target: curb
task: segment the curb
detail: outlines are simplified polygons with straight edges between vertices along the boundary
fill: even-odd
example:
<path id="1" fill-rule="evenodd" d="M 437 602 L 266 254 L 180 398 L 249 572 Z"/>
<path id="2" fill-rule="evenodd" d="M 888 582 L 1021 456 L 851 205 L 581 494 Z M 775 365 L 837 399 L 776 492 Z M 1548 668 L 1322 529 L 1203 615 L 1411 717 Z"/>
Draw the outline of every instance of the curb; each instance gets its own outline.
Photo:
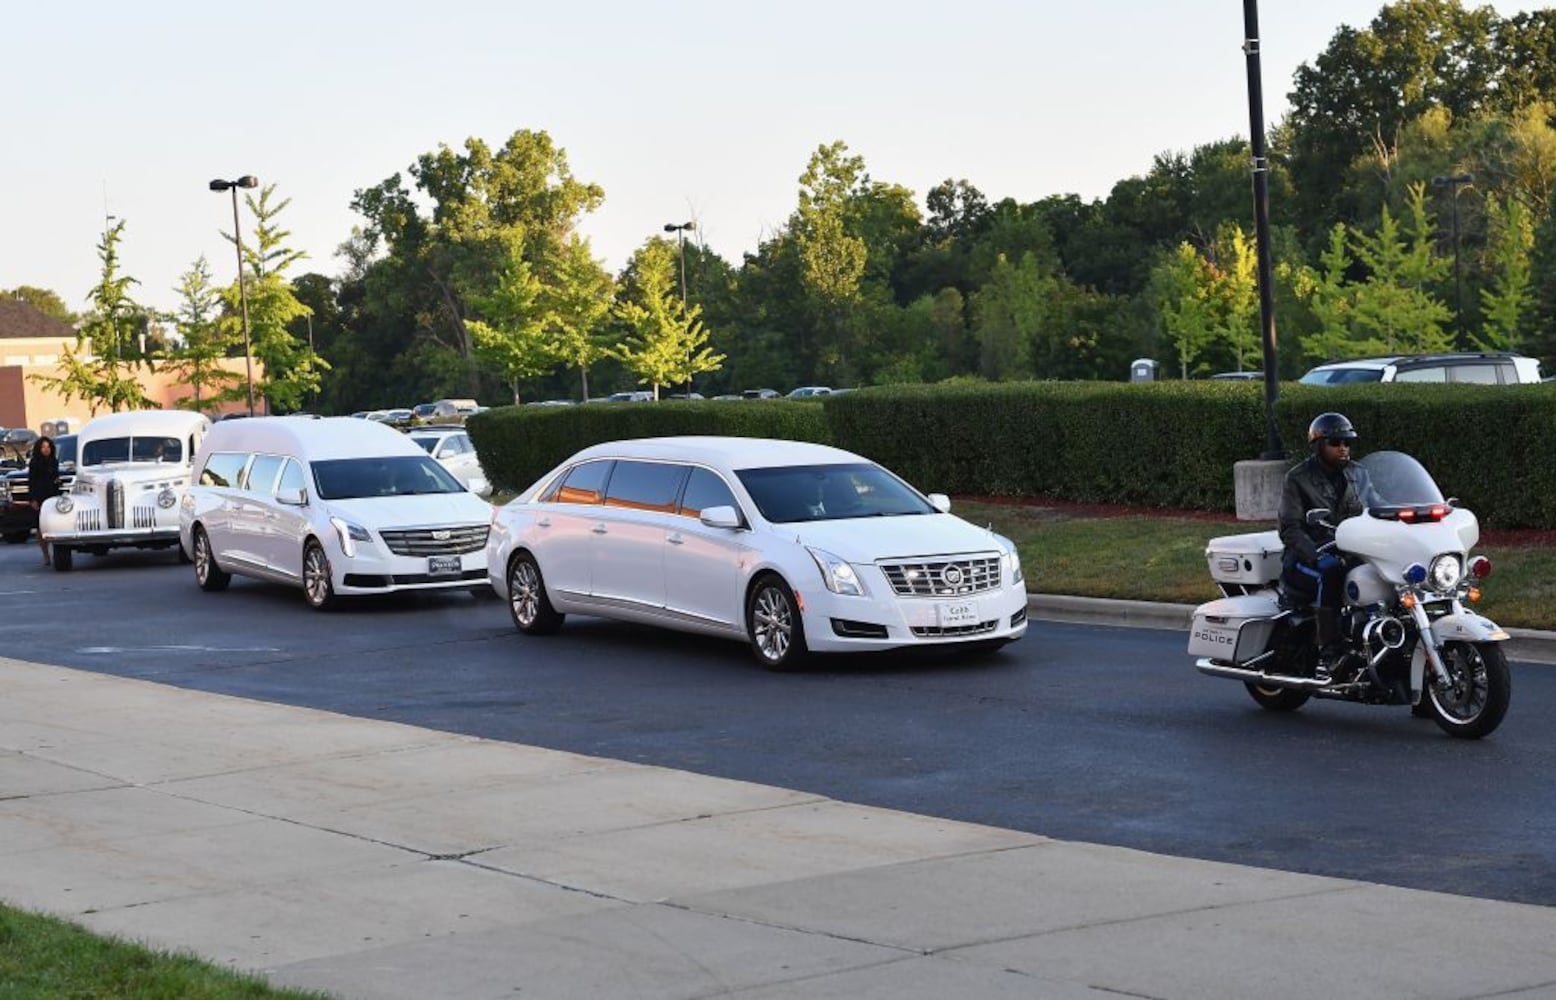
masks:
<path id="1" fill-rule="evenodd" d="M 1028 602 L 1029 617 L 1053 622 L 1186 631 L 1191 624 L 1195 605 L 1031 593 Z M 1556 665 L 1556 631 L 1515 628 L 1506 628 L 1510 637 L 1506 644 L 1508 659 L 1521 662 Z"/>

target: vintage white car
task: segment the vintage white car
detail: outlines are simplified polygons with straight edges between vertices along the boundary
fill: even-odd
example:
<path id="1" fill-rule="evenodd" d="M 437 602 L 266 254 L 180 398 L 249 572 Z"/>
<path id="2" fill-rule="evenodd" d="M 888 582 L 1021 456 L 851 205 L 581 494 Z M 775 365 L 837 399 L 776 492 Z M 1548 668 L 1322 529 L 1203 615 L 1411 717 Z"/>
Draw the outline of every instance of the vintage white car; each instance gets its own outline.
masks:
<path id="1" fill-rule="evenodd" d="M 91 420 L 78 434 L 76 478 L 66 493 L 44 503 L 39 513 L 39 533 L 52 547 L 52 562 L 57 571 L 70 571 L 76 550 L 101 555 L 114 548 L 176 549 L 185 558 L 179 543 L 178 505 L 189 484 L 192 457 L 210 428 L 210 421 L 198 412 L 150 410 L 111 414 Z"/>

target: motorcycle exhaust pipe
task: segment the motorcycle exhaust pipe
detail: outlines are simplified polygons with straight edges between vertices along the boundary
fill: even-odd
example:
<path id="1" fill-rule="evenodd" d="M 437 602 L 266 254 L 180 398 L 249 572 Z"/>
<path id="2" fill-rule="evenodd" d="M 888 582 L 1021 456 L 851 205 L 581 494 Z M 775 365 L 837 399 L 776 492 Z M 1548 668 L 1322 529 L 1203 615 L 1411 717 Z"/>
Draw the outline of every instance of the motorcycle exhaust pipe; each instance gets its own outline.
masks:
<path id="1" fill-rule="evenodd" d="M 1287 675 L 1270 675 L 1258 670 L 1219 663 L 1207 658 L 1198 658 L 1195 667 L 1204 674 L 1285 689 L 1312 690 L 1333 689 L 1332 685 L 1310 678 Z"/>

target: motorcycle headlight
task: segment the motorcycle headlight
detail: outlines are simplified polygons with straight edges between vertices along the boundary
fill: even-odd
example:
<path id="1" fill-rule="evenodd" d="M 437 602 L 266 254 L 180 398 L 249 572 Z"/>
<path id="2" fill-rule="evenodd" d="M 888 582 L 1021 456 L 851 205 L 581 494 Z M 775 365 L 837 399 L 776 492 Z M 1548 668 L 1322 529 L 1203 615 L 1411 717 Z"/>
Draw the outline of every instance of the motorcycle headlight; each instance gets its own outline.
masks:
<path id="1" fill-rule="evenodd" d="M 54 506 L 56 511 L 61 514 L 68 514 L 73 510 L 74 506 L 73 501 L 68 494 L 63 494 L 56 498 Z"/>
<path id="2" fill-rule="evenodd" d="M 817 548 L 806 547 L 820 569 L 826 589 L 838 594 L 850 596 L 864 596 L 865 590 L 852 565 L 833 554 Z"/>
<path id="3" fill-rule="evenodd" d="M 328 520 L 337 533 L 343 554 L 349 558 L 355 556 L 355 542 L 369 542 L 372 538 L 365 528 L 338 517 L 332 517 Z"/>
<path id="4" fill-rule="evenodd" d="M 1449 591 L 1457 586 L 1462 576 L 1462 565 L 1459 556 L 1452 554 L 1443 554 L 1433 559 L 1428 571 L 1428 578 L 1433 587 L 1439 591 Z"/>
<path id="5" fill-rule="evenodd" d="M 157 506 L 162 509 L 171 509 L 177 502 L 177 496 L 171 487 L 164 489 L 158 493 L 156 500 Z"/>
<path id="6" fill-rule="evenodd" d="M 1014 542 L 1003 536 L 996 535 L 996 539 L 1003 548 L 1002 563 L 1008 579 L 1012 584 L 1019 584 L 1024 582 L 1024 573 L 1021 565 L 1019 553 Z"/>

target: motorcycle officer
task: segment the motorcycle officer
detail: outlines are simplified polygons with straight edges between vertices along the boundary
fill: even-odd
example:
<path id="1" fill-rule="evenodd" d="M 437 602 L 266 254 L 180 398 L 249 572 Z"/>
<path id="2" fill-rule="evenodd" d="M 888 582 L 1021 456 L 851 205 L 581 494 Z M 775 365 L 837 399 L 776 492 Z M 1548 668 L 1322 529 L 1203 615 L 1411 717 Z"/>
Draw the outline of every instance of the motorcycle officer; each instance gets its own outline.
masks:
<path id="1" fill-rule="evenodd" d="M 1306 523 L 1306 512 L 1316 508 L 1329 509 L 1331 525 L 1362 513 L 1365 507 L 1377 501 L 1365 468 L 1351 462 L 1351 448 L 1358 435 L 1349 419 L 1336 411 L 1319 414 L 1308 427 L 1309 457 L 1287 473 L 1278 510 L 1278 531 L 1284 546 L 1282 580 L 1284 593 L 1293 602 L 1315 607 L 1315 639 L 1319 652 L 1314 677 L 1325 684 L 1347 652 L 1339 632 L 1339 609 L 1342 604 L 1345 564 L 1333 551 L 1320 554 L 1318 547 L 1333 540 L 1333 529 Z"/>

